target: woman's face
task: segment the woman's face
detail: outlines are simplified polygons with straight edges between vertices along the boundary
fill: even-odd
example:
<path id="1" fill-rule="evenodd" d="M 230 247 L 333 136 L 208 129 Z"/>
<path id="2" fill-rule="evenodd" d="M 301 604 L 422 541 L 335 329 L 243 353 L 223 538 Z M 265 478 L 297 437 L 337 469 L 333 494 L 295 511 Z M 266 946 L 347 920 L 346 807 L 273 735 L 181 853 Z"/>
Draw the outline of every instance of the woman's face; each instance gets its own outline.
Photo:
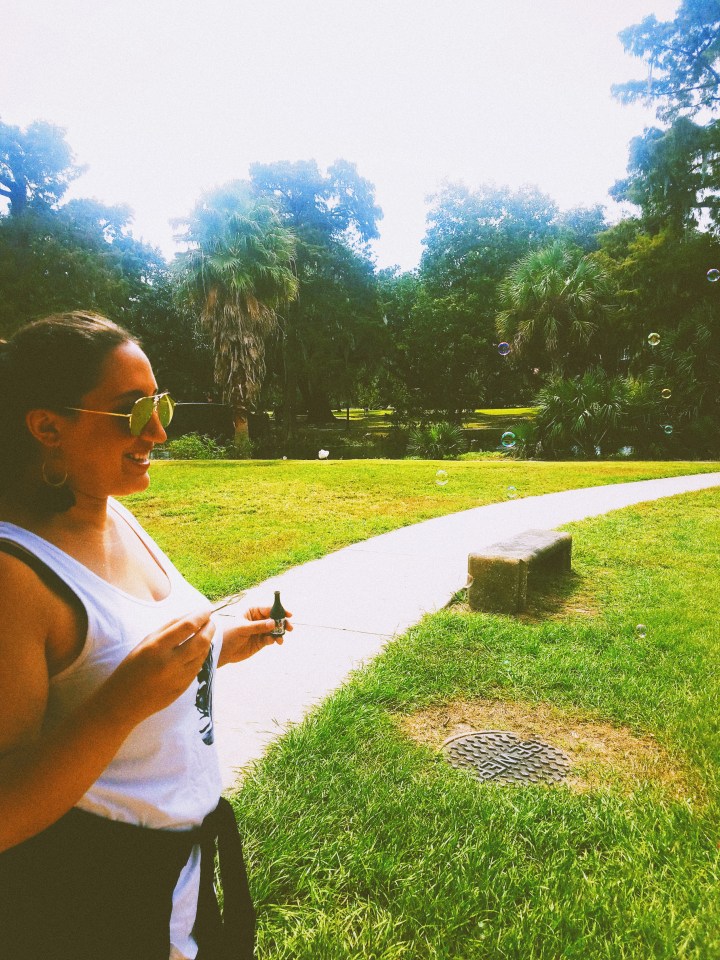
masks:
<path id="1" fill-rule="evenodd" d="M 64 467 L 68 473 L 68 483 L 75 493 L 95 498 L 124 495 L 144 490 L 149 484 L 150 453 L 156 443 L 162 443 L 167 436 L 155 412 L 139 436 L 131 436 L 128 419 L 87 413 L 76 413 L 62 420 L 60 448 Z M 136 344 L 128 342 L 113 349 L 103 363 L 98 384 L 81 398 L 77 406 L 90 410 L 129 414 L 134 403 L 140 397 L 156 394 L 158 389 L 148 358 Z"/>

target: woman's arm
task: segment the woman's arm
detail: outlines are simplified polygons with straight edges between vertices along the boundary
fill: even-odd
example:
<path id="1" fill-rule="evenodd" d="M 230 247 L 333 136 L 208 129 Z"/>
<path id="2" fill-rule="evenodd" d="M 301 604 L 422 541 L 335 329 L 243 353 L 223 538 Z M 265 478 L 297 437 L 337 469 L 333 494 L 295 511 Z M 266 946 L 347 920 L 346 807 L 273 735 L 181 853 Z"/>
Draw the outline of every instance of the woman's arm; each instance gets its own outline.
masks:
<path id="1" fill-rule="evenodd" d="M 48 702 L 49 682 L 45 646 L 59 601 L 28 567 L 13 558 L 0 555 L 0 775 L 0 852 L 41 832 L 69 811 L 108 765 L 132 729 L 145 718 L 173 702 L 192 682 L 207 655 L 214 630 L 207 611 L 172 622 L 140 643 L 88 700 L 51 730 L 42 730 Z"/>

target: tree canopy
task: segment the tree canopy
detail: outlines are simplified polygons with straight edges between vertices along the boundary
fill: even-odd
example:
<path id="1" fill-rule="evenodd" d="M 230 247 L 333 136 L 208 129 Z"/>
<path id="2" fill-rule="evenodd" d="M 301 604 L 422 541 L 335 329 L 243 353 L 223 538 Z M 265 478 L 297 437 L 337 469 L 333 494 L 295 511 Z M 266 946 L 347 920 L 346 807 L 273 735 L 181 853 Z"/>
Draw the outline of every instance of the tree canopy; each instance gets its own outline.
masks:
<path id="1" fill-rule="evenodd" d="M 641 23 L 628 27 L 619 34 L 626 51 L 644 60 L 649 68 L 646 79 L 631 80 L 613 86 L 613 94 L 624 102 L 643 101 L 656 104 L 659 119 L 672 122 L 680 116 L 693 117 L 703 110 L 716 111 L 720 103 L 720 0 L 683 0 L 673 21 L 660 21 L 653 15 L 646 17 Z"/>
<path id="2" fill-rule="evenodd" d="M 375 202 L 373 185 L 359 175 L 354 164 L 338 159 L 323 175 L 315 161 L 284 162 L 251 165 L 249 185 L 256 196 L 276 203 L 282 221 L 296 238 L 296 268 L 300 295 L 285 311 L 276 382 L 281 398 L 277 411 L 287 435 L 294 433 L 298 408 L 300 404 L 312 422 L 333 421 L 332 402 L 349 400 L 350 386 L 358 382 L 360 373 L 372 366 L 372 357 L 379 352 L 383 334 L 373 266 L 366 243 L 378 235 L 377 222 L 383 214 Z"/>
<path id="3" fill-rule="evenodd" d="M 334 423 L 333 407 L 368 401 L 394 405 L 398 422 L 460 421 L 477 406 L 544 404 L 537 437 L 548 453 L 567 455 L 607 450 L 623 435 L 651 455 L 720 451 L 720 419 L 717 396 L 720 286 L 706 281 L 720 275 L 720 121 L 715 121 L 717 5 L 685 2 L 668 25 L 649 19 L 622 34 L 627 48 L 652 64 L 653 75 L 643 94 L 655 100 L 662 125 L 649 128 L 631 142 L 627 177 L 612 188 L 616 198 L 635 204 L 636 214 L 608 227 L 600 206 L 563 211 L 538 188 L 446 183 L 431 200 L 420 264 L 415 271 L 377 270 L 371 248 L 381 216 L 373 185 L 343 158 L 322 171 L 314 160 L 252 164 L 247 179 L 233 181 L 200 197 L 190 216 L 175 222 L 187 247 L 171 269 L 159 252 L 132 237 L 132 210 L 86 198 L 64 201 L 66 188 L 80 173 L 62 130 L 39 121 L 25 130 L 0 123 L 0 194 L 8 203 L 0 218 L 0 336 L 6 336 L 26 319 L 81 307 L 106 313 L 140 335 L 164 385 L 186 400 L 214 396 L 231 404 L 239 424 L 249 412 L 273 409 L 285 441 L 295 436 L 299 413 L 313 423 Z M 625 99 L 641 95 L 628 83 L 615 91 Z M 658 434 L 659 415 L 678 427 Z M 497 348 L 501 338 L 511 342 L 509 356 Z"/>
<path id="4" fill-rule="evenodd" d="M 278 333 L 278 311 L 297 296 L 298 283 L 294 272 L 295 238 L 282 224 L 273 204 L 242 198 L 242 191 L 235 191 L 235 206 L 231 208 L 227 200 L 233 193 L 226 190 L 202 199 L 187 223 L 184 239 L 190 243 L 190 249 L 175 260 L 181 300 L 198 313 L 210 336 L 213 349 L 216 381 L 224 401 L 233 407 L 238 430 L 246 430 L 248 413 L 255 410 L 265 376 L 265 348 L 267 339 Z"/>
<path id="5" fill-rule="evenodd" d="M 537 367 L 555 372 L 580 373 L 588 367 L 588 362 L 598 361 L 598 333 L 607 325 L 614 298 L 609 274 L 598 259 L 562 241 L 556 242 L 529 253 L 516 264 L 501 285 L 500 297 L 503 308 L 497 316 L 498 336 L 511 344 L 519 356 L 525 356 Z"/>
<path id="6" fill-rule="evenodd" d="M 65 138 L 65 130 L 44 121 L 34 121 L 24 131 L 19 127 L 0 122 L 0 195 L 9 201 L 9 211 L 12 216 L 19 216 L 29 207 L 54 207 L 59 203 L 71 182 L 81 175 L 83 168 L 75 165 L 72 151 Z"/>

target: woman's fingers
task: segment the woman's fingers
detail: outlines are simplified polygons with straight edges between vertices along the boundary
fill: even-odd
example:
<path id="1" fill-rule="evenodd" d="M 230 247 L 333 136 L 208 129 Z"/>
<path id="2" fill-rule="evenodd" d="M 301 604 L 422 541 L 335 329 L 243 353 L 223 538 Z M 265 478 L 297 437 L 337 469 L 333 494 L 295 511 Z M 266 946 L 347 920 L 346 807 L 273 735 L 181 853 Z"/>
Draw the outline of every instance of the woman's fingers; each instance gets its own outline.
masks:
<path id="1" fill-rule="evenodd" d="M 212 613 L 212 608 L 208 607 L 173 620 L 166 624 L 153 634 L 154 641 L 161 648 L 171 648 L 183 645 L 198 633 L 206 624 L 211 623 L 210 617 Z"/>
<path id="2" fill-rule="evenodd" d="M 270 630 L 274 629 L 274 621 L 270 616 L 271 607 L 252 607 L 247 610 L 245 614 L 246 619 L 255 622 L 263 620 L 267 620 L 271 622 Z M 292 612 L 286 609 L 286 620 L 285 625 L 286 631 L 292 631 L 293 627 L 291 622 Z"/>
<path id="3" fill-rule="evenodd" d="M 196 664 L 198 668 L 202 665 L 212 644 L 212 640 L 216 630 L 215 624 L 209 619 L 204 625 L 186 640 L 177 645 L 176 650 L 182 655 L 184 663 L 188 665 Z"/>
<path id="4" fill-rule="evenodd" d="M 172 621 L 146 637 L 134 648 L 116 669 L 110 679 L 122 692 L 123 709 L 138 722 L 169 705 L 187 689 L 197 675 L 211 648 L 215 625 L 210 619 L 210 609 L 205 609 Z"/>

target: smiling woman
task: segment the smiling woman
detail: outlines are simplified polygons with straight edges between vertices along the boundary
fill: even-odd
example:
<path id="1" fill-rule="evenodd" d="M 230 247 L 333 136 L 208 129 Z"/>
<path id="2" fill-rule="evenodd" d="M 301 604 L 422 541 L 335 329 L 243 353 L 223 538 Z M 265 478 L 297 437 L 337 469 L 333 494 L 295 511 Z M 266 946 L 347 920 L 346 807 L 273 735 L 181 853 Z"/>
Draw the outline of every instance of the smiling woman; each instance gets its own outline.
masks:
<path id="1" fill-rule="evenodd" d="M 88 314 L 78 313 L 61 318 L 54 318 L 27 325 L 9 342 L 0 344 L 0 392 L 4 413 L 0 421 L 0 445 L 7 454 L 0 459 L 0 493 L 35 504 L 36 509 L 52 513 L 64 511 L 73 506 L 75 498 L 69 485 L 58 482 L 57 452 L 38 444 L 26 425 L 25 414 L 32 408 L 50 408 L 58 412 L 73 406 L 93 387 L 100 364 L 111 351 L 124 344 L 137 344 L 130 334 L 111 322 Z"/>
<path id="2" fill-rule="evenodd" d="M 153 446 L 164 441 L 174 405 L 167 393 L 160 393 L 150 364 L 137 341 L 119 326 L 93 314 L 73 313 L 30 323 L 0 347 L 0 656 L 0 939 L 13 960 L 193 960 L 247 960 L 253 956 L 254 916 L 232 808 L 222 799 L 212 717 L 212 680 L 219 665 L 246 659 L 274 641 L 269 608 L 252 608 L 237 625 L 222 629 L 206 599 L 184 579 L 117 497 L 147 488 Z M 226 887 L 222 918 L 213 891 L 215 842 Z"/>

